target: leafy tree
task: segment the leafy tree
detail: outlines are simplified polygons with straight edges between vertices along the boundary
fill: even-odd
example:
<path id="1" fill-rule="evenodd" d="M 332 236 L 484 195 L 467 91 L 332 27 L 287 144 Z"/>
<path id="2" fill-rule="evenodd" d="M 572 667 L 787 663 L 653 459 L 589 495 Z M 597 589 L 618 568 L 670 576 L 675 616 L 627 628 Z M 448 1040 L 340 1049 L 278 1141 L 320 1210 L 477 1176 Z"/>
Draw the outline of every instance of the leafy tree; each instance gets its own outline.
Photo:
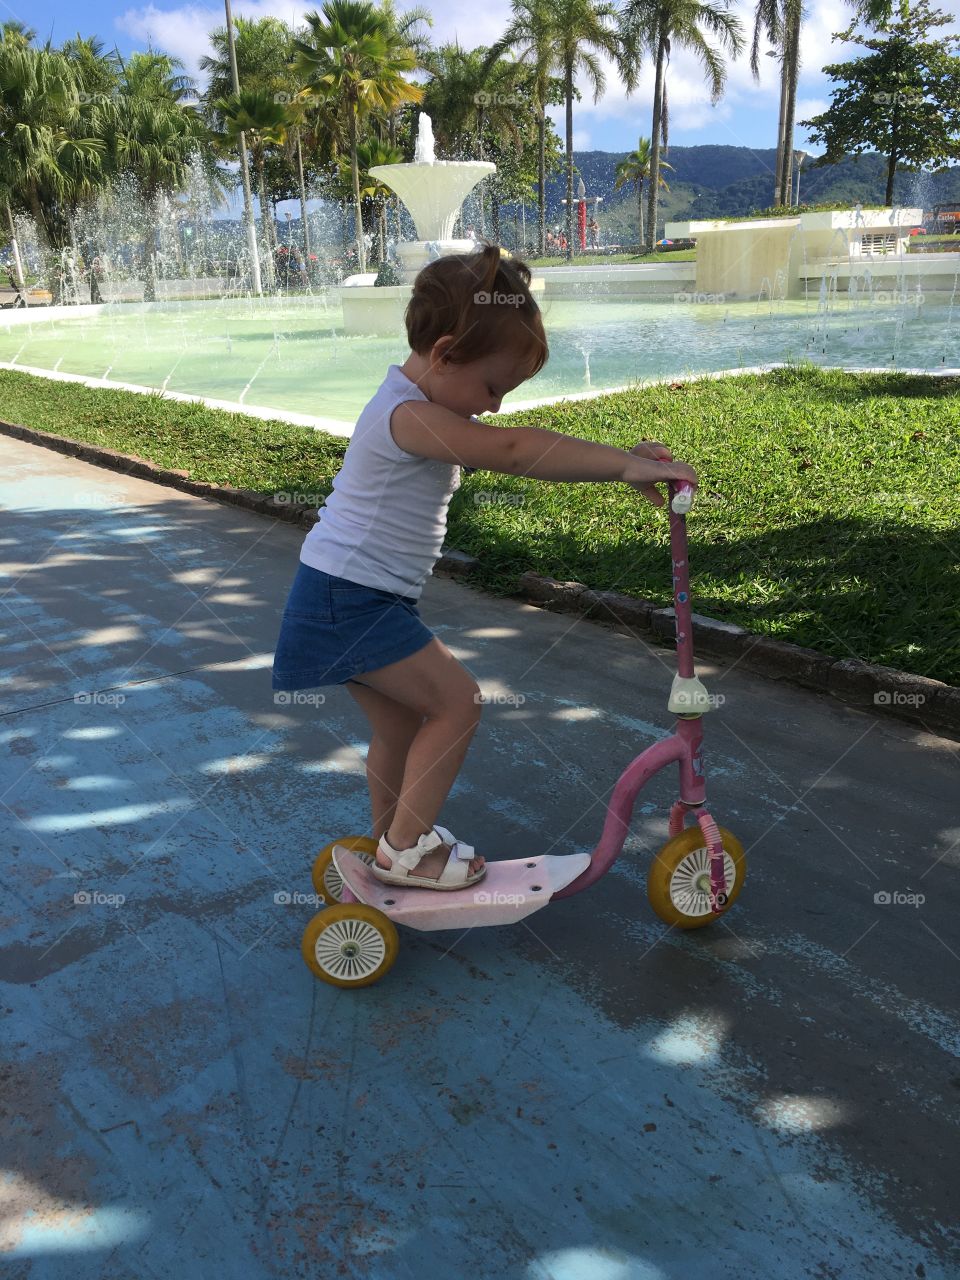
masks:
<path id="1" fill-rule="evenodd" d="M 947 13 L 932 9 L 929 0 L 917 0 L 907 12 L 874 33 L 862 33 L 849 29 L 834 36 L 870 50 L 868 56 L 823 68 L 836 84 L 828 110 L 805 122 L 813 141 L 824 144 L 827 150 L 816 163 L 834 163 L 847 155 L 878 150 L 886 159 L 886 206 L 893 204 L 894 180 L 897 170 L 937 169 L 960 157 L 960 58 L 956 53 L 960 37 L 947 35 L 937 40 L 926 39 L 930 31 L 953 21 Z"/>

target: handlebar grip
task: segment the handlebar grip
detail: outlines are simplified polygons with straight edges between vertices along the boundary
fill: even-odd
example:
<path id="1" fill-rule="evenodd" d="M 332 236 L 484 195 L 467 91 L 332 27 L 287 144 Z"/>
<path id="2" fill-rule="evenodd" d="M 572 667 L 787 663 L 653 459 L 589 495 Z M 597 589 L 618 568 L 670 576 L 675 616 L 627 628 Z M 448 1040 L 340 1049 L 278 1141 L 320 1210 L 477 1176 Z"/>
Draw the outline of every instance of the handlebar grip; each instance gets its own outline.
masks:
<path id="1" fill-rule="evenodd" d="M 680 481 L 676 486 L 671 502 L 671 509 L 675 514 L 684 515 L 688 513 L 692 507 L 695 487 L 688 482 Z"/>

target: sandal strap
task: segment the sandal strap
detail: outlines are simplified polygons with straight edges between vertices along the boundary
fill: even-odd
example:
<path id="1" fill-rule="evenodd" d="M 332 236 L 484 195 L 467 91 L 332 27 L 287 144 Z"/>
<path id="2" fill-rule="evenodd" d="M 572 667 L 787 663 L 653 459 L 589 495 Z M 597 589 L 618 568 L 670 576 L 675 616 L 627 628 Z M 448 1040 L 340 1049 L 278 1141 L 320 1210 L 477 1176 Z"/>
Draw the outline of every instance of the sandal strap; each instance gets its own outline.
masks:
<path id="1" fill-rule="evenodd" d="M 403 851 L 395 850 L 387 841 L 385 835 L 381 837 L 382 851 L 391 859 L 394 869 L 402 868 L 409 874 L 426 854 L 445 843 L 451 846 L 451 852 L 440 878 L 445 883 L 466 878 L 468 865 L 474 856 L 474 848 L 456 839 L 448 829 L 436 825 L 431 831 L 420 836 L 417 845 Z M 458 868 L 456 874 L 447 875 L 451 868 Z M 458 870 L 463 867 L 462 875 Z"/>

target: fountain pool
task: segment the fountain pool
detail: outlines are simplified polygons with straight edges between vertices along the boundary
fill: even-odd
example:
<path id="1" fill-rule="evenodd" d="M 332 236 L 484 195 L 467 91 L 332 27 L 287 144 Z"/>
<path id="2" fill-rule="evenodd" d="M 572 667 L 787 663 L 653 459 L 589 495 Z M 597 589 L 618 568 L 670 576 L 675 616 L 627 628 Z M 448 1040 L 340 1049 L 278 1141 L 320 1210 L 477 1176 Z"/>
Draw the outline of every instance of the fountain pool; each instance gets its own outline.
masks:
<path id="1" fill-rule="evenodd" d="M 0 313 L 0 362 L 5 367 L 28 367 L 207 397 L 249 408 L 304 415 L 351 425 L 384 376 L 388 364 L 405 360 L 408 348 L 401 332 L 395 337 L 344 337 L 339 302 L 333 294 L 327 302 L 311 297 L 120 305 L 78 308 L 48 316 L 42 311 Z M 624 386 L 639 381 L 800 360 L 829 366 L 928 369 L 960 368 L 960 302 L 882 304 L 863 296 L 851 301 L 840 295 L 825 308 L 814 301 L 696 303 L 604 298 L 546 299 L 542 307 L 552 355 L 544 371 L 504 399 L 505 410 L 537 400 Z"/>

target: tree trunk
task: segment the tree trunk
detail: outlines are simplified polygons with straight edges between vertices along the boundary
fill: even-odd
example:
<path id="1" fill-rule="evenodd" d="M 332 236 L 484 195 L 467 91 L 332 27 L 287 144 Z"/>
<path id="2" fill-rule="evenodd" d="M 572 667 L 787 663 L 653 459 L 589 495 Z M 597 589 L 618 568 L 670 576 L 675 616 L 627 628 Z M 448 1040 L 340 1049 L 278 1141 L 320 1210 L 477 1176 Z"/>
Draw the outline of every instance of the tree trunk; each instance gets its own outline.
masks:
<path id="1" fill-rule="evenodd" d="M 788 92 L 784 124 L 784 139 L 783 168 L 781 181 L 782 195 L 782 204 L 788 207 L 792 205 L 792 190 L 795 114 L 799 67 L 801 15 L 799 4 L 794 0 L 789 7 L 790 22 L 788 46 Z"/>
<path id="2" fill-rule="evenodd" d="M 545 227 L 546 210 L 545 205 L 545 109 L 541 102 L 538 119 L 538 255 L 543 258 L 546 254 Z"/>
<path id="3" fill-rule="evenodd" d="M 6 201 L 5 206 L 9 233 L 13 255 L 14 275 L 15 282 L 26 303 L 25 292 L 25 283 L 14 221 L 10 204 Z"/>
<path id="4" fill-rule="evenodd" d="M 156 302 L 156 257 L 155 232 L 152 225 L 144 236 L 142 244 L 144 259 L 144 302 Z"/>
<path id="5" fill-rule="evenodd" d="M 638 208 L 639 230 L 639 238 L 638 243 L 639 251 L 642 251 L 644 239 L 644 226 L 643 203 L 642 193 L 643 179 L 638 179 Z"/>
<path id="6" fill-rule="evenodd" d="M 366 260 L 359 180 L 357 145 L 357 115 L 356 104 L 351 104 L 349 114 L 350 132 L 351 168 L 355 218 L 355 231 L 357 243 L 358 267 L 360 273 L 364 273 L 366 269 Z"/>
<path id="7" fill-rule="evenodd" d="M 658 213 L 658 198 L 662 110 L 666 50 L 663 32 L 658 29 L 657 36 L 657 56 L 653 111 L 649 177 L 647 243 L 648 251 L 653 252 L 655 244 Z"/>
<path id="8" fill-rule="evenodd" d="M 573 77 L 572 60 L 568 58 L 565 67 L 565 97 L 567 174 L 566 193 L 566 231 L 567 245 L 566 256 L 568 261 L 572 261 L 573 255 L 573 147 L 572 143 L 573 123 Z"/>
<path id="9" fill-rule="evenodd" d="M 777 139 L 775 185 L 773 203 L 777 207 L 782 204 L 782 183 L 784 148 L 784 129 L 788 91 L 787 54 L 788 38 L 784 33 L 781 63 L 781 76 L 778 133 Z"/>
<path id="10" fill-rule="evenodd" d="M 491 186 L 491 213 L 492 237 L 495 243 L 500 244 L 500 204 L 499 195 L 495 188 Z"/>
<path id="11" fill-rule="evenodd" d="M 296 143 L 301 214 L 303 243 L 305 256 L 305 267 L 309 271 L 309 259 L 311 251 L 309 229 L 307 215 L 307 201 L 300 131 L 298 127 L 296 134 Z"/>
<path id="12" fill-rule="evenodd" d="M 381 263 L 386 262 L 386 219 L 385 202 L 382 197 L 379 202 L 379 250 Z"/>
<path id="13" fill-rule="evenodd" d="M 259 196 L 261 208 L 261 225 L 264 237 L 267 257 L 267 279 L 268 287 L 272 289 L 276 286 L 275 267 L 275 260 L 270 236 L 266 226 L 269 216 L 269 205 L 265 177 L 265 167 L 262 152 L 257 152 L 256 164 L 259 184 Z"/>
<path id="14" fill-rule="evenodd" d="M 885 197 L 885 206 L 892 207 L 893 201 L 893 190 L 898 156 L 898 132 L 900 108 L 899 100 L 895 98 L 891 131 L 890 151 L 887 166 L 887 179 Z"/>

